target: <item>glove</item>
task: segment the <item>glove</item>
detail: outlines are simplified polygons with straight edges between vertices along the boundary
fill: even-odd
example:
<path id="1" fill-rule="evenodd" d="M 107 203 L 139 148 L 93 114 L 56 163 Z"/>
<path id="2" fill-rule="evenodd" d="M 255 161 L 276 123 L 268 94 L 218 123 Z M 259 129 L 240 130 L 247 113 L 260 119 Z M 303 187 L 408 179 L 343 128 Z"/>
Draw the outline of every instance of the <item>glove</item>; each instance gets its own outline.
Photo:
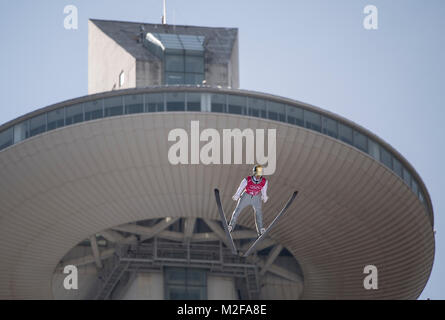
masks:
<path id="1" fill-rule="evenodd" d="M 239 197 L 236 193 L 235 196 L 234 194 L 232 198 L 234 201 L 238 201 Z"/>
<path id="2" fill-rule="evenodd" d="M 266 203 L 268 201 L 268 197 L 266 196 L 267 197 L 262 197 L 263 202 Z"/>

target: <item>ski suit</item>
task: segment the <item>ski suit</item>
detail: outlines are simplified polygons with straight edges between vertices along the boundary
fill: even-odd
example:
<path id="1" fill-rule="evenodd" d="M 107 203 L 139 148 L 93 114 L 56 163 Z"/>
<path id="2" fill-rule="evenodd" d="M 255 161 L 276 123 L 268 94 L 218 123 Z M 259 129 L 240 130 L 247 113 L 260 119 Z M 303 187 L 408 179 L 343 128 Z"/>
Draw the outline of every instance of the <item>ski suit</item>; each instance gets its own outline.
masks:
<path id="1" fill-rule="evenodd" d="M 258 179 L 253 176 L 249 176 L 242 180 L 238 189 L 233 198 L 238 200 L 236 207 L 232 215 L 229 225 L 234 229 L 237 220 L 239 215 L 244 208 L 249 205 L 253 207 L 255 216 L 255 221 L 257 233 L 260 234 L 263 227 L 262 218 L 262 206 L 261 201 L 262 199 L 265 203 L 268 199 L 267 192 L 268 181 L 263 177 L 258 178 Z"/>

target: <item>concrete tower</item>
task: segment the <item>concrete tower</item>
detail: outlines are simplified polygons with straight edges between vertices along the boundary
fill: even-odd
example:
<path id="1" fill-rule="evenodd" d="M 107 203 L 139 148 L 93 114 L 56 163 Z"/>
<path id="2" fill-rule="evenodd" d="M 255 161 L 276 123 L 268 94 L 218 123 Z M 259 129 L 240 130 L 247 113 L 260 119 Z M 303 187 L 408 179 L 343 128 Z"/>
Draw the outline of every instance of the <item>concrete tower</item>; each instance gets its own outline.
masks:
<path id="1" fill-rule="evenodd" d="M 204 85 L 239 88 L 238 37 L 238 30 L 234 28 L 216 28 L 159 24 L 153 24 L 96 20 L 89 20 L 88 84 L 88 93 L 91 94 L 113 90 L 165 85 Z"/>

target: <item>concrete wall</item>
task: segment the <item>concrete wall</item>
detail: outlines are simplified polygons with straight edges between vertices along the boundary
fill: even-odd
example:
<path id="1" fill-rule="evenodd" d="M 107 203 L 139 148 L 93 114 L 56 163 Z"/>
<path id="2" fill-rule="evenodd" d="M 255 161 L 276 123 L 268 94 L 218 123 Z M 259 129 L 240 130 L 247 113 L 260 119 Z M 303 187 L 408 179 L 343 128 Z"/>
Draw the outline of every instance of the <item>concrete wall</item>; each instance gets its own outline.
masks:
<path id="1" fill-rule="evenodd" d="M 262 285 L 260 296 L 262 300 L 273 300 L 277 299 L 282 300 L 296 300 L 300 299 L 303 291 L 303 286 L 301 282 L 292 282 L 288 280 L 282 278 L 268 272 L 262 279 Z"/>
<path id="2" fill-rule="evenodd" d="M 225 277 L 215 276 L 208 275 L 207 280 L 207 294 L 208 300 L 237 300 L 236 295 L 234 279 L 229 277 Z"/>
<path id="3" fill-rule="evenodd" d="M 239 47 L 238 42 L 239 44 L 238 37 L 237 37 L 233 45 L 231 57 L 229 63 L 229 68 L 228 68 L 230 72 L 229 77 L 229 86 L 234 89 L 238 89 L 240 87 L 239 72 Z"/>
<path id="4" fill-rule="evenodd" d="M 136 87 L 136 59 L 127 52 L 113 40 L 102 32 L 94 23 L 88 20 L 88 94 L 91 94 L 119 89 L 132 88 Z M 125 75 L 125 81 L 122 87 L 119 86 L 119 74 L 123 71 Z"/>
<path id="5" fill-rule="evenodd" d="M 163 69 L 161 61 L 139 61 L 139 59 L 136 63 L 136 86 L 138 87 L 157 86 L 162 85 L 163 81 Z"/>
<path id="6" fill-rule="evenodd" d="M 142 274 L 137 274 L 132 281 L 129 282 L 128 288 L 121 298 L 123 300 L 164 300 L 164 290 L 163 277 L 162 273 L 144 273 Z"/>
<path id="7" fill-rule="evenodd" d="M 207 85 L 218 86 L 226 87 L 229 86 L 229 71 L 228 64 L 208 64 L 210 65 L 206 65 L 205 79 Z"/>
<path id="8" fill-rule="evenodd" d="M 162 273 L 141 273 L 131 275 L 126 279 L 122 279 L 121 284 L 117 286 L 113 293 L 112 298 L 114 300 L 164 300 L 164 281 Z M 207 296 L 209 300 L 217 300 L 221 299 L 228 300 L 235 300 L 236 296 L 235 287 L 233 278 L 209 275 L 207 279 Z"/>
<path id="9" fill-rule="evenodd" d="M 298 282 L 285 279 L 269 272 L 267 272 L 260 280 L 262 286 L 260 294 L 262 299 L 266 300 L 281 299 L 285 300 L 290 299 L 300 299 L 302 294 L 304 285 L 303 278 Z M 293 257 L 285 256 L 279 256 L 274 262 L 274 264 L 292 273 L 301 275 L 301 271 L 296 261 Z"/>

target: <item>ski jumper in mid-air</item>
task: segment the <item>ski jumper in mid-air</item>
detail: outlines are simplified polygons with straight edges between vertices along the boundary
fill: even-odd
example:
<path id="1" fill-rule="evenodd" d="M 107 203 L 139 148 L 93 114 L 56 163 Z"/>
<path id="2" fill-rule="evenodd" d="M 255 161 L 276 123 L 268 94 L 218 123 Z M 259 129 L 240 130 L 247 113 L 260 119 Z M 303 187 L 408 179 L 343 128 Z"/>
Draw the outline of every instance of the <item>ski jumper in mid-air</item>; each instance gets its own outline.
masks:
<path id="1" fill-rule="evenodd" d="M 249 176 L 242 180 L 237 191 L 232 198 L 233 200 L 238 202 L 231 218 L 228 229 L 231 233 L 234 229 L 239 215 L 244 208 L 249 205 L 253 207 L 255 215 L 256 228 L 258 236 L 262 235 L 266 231 L 263 227 L 262 214 L 262 205 L 261 201 L 267 202 L 268 198 L 267 193 L 268 181 L 262 176 L 263 168 L 259 164 L 253 167 L 253 175 Z"/>

